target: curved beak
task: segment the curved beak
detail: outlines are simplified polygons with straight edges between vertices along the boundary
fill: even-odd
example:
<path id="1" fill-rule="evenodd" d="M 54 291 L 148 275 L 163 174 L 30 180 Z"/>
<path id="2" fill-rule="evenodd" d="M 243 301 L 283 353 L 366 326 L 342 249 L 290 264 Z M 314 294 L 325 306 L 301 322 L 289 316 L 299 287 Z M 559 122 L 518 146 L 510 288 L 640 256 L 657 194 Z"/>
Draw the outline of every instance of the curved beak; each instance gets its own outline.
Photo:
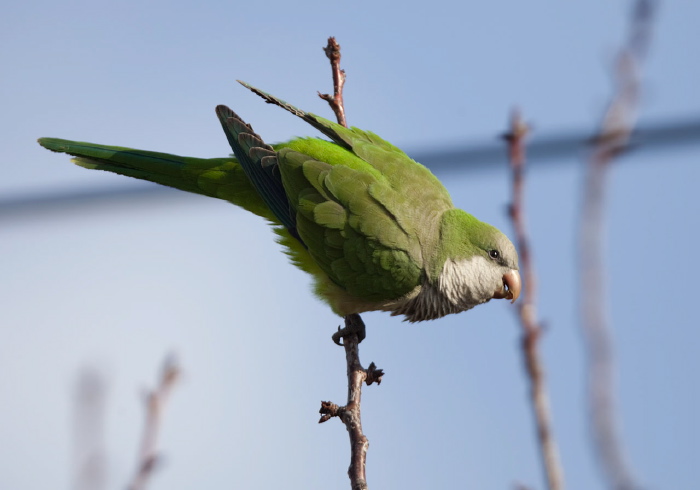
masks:
<path id="1" fill-rule="evenodd" d="M 503 275 L 502 279 L 503 281 L 503 287 L 495 292 L 493 297 L 499 299 L 510 299 L 512 304 L 519 297 L 521 290 L 521 279 L 518 271 L 513 269 Z"/>

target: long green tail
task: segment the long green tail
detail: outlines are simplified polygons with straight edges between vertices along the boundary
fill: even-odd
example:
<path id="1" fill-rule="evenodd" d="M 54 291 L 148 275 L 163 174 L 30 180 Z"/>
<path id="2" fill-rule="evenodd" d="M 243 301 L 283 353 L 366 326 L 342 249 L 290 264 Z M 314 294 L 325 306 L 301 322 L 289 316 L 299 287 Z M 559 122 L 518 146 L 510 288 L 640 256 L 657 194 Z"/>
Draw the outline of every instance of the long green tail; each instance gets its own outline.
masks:
<path id="1" fill-rule="evenodd" d="M 86 168 L 104 170 L 127 176 L 149 181 L 186 191 L 226 200 L 247 210 L 274 222 L 278 221 L 254 188 L 236 159 L 232 157 L 224 158 L 203 159 L 128 148 L 73 141 L 55 138 L 39 138 L 38 143 L 51 151 L 65 153 L 75 157 L 71 160 L 78 165 Z"/>

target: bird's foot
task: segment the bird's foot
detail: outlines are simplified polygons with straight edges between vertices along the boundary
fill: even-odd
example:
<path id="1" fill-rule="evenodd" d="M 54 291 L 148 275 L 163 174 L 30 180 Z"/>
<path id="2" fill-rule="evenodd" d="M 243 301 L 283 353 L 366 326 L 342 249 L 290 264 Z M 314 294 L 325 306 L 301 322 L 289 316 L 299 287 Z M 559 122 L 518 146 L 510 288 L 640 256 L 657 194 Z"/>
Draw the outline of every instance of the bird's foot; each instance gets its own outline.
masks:
<path id="1" fill-rule="evenodd" d="M 366 330 L 365 325 L 359 314 L 351 314 L 346 316 L 345 317 L 345 327 L 341 328 L 339 327 L 337 332 L 333 334 L 332 339 L 337 345 L 342 346 L 343 344 L 340 340 L 351 335 L 356 335 L 358 340 L 358 345 L 366 336 Z"/>

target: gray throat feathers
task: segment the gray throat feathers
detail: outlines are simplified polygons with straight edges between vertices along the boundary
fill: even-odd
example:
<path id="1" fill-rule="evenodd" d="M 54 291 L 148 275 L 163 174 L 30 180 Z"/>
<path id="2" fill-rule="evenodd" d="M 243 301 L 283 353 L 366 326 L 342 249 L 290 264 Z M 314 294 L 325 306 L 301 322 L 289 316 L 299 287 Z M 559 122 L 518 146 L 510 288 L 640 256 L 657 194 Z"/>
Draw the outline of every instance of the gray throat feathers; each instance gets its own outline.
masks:
<path id="1" fill-rule="evenodd" d="M 436 282 L 425 281 L 405 297 L 403 301 L 393 305 L 392 315 L 405 315 L 406 321 L 413 322 L 436 319 L 452 313 L 457 313 L 468 310 L 491 299 L 495 290 L 501 279 L 501 273 L 490 265 L 485 257 L 475 256 L 469 259 L 447 260 Z"/>

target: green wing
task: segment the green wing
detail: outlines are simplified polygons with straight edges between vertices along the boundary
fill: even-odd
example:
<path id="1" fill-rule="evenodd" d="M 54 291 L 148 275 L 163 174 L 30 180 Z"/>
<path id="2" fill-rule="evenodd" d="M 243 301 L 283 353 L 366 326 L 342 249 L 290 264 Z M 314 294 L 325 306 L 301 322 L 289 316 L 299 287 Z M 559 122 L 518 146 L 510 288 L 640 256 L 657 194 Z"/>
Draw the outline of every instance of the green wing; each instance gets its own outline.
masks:
<path id="1" fill-rule="evenodd" d="M 297 232 L 315 261 L 330 278 L 352 295 L 367 301 L 382 301 L 396 299 L 411 291 L 420 283 L 422 266 L 420 246 L 416 236 L 408 233 L 382 203 L 373 198 L 373 194 L 394 194 L 384 179 L 370 169 L 355 168 L 345 165 L 333 165 L 286 147 L 278 152 L 278 158 L 283 182 L 292 206 L 296 211 Z M 332 145 L 332 143 L 316 140 L 317 145 Z M 347 158 L 351 161 L 358 158 L 348 152 Z"/>

